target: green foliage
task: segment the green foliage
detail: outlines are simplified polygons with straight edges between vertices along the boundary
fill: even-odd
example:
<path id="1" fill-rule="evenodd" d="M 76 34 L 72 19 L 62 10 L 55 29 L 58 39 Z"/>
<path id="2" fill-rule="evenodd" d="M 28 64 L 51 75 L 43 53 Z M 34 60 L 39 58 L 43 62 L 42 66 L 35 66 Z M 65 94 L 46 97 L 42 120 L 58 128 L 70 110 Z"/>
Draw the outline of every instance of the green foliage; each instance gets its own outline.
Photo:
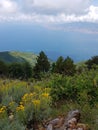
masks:
<path id="1" fill-rule="evenodd" d="M 66 115 L 70 110 L 77 109 L 81 110 L 81 122 L 90 124 L 91 128 L 95 130 L 97 130 L 98 128 L 98 74 L 98 69 L 93 68 L 93 69 L 88 70 L 84 65 L 81 69 L 80 73 L 75 73 L 75 66 L 72 59 L 68 57 L 65 60 L 61 57 L 60 56 L 56 63 L 54 63 L 53 67 L 54 67 L 52 71 L 54 72 L 55 70 L 55 73 L 47 73 L 49 69 L 45 69 L 43 68 L 47 65 L 43 64 L 43 63 L 48 60 L 43 61 L 47 58 L 42 51 L 39 57 L 40 57 L 38 61 L 36 68 L 36 74 L 40 75 L 42 81 L 37 81 L 31 77 L 32 75 L 32 69 L 30 65 L 26 62 L 22 64 L 14 63 L 9 65 L 9 69 L 10 75 L 13 78 L 22 78 L 26 79 L 30 78 L 28 84 L 25 80 L 25 82 L 17 80 L 7 80 L 0 79 L 0 126 L 2 130 L 9 130 L 18 129 L 22 130 L 25 129 L 25 125 L 27 124 L 28 120 L 32 120 L 41 121 L 44 119 L 48 119 L 50 117 L 55 117 L 59 115 L 64 113 Z M 8 109 L 12 112 L 14 116 L 14 119 L 11 123 L 8 118 L 8 112 L 7 108 Z M 1 61 L 1 65 L 2 67 L 2 63 Z"/>
<path id="2" fill-rule="evenodd" d="M 76 67 L 73 61 L 70 57 L 68 57 L 64 60 L 65 59 L 61 56 L 57 59 L 56 63 L 53 63 L 52 68 L 52 72 L 58 73 L 61 74 L 70 76 L 71 74 L 71 76 L 75 74 L 76 70 L 75 72 L 76 69 L 74 68 Z"/>
<path id="3" fill-rule="evenodd" d="M 0 94 L 2 98 L 1 97 L 0 108 L 0 126 L 2 126 L 0 129 L 4 130 L 5 129 L 12 129 L 12 127 L 16 129 L 25 129 L 26 124 L 27 126 L 28 121 L 33 120 L 40 121 L 44 119 L 48 119 L 50 115 L 51 111 L 51 98 L 49 94 L 50 90 L 50 88 L 46 88 L 46 85 L 42 86 L 40 86 L 36 84 L 35 86 L 31 83 L 27 83 L 22 81 L 16 80 L 9 80 L 3 81 L 1 78 L 0 83 Z M 12 112 L 13 118 L 14 119 L 10 121 L 9 116 Z M 19 123 L 16 128 L 16 122 Z M 4 127 L 3 125 L 5 121 L 5 125 Z"/>
<path id="4" fill-rule="evenodd" d="M 87 67 L 88 69 L 92 69 L 92 68 L 96 69 L 96 65 L 98 65 L 98 56 L 95 56 L 93 57 L 86 62 Z"/>
<path id="5" fill-rule="evenodd" d="M 9 70 L 8 68 L 9 72 L 9 77 L 12 78 L 22 79 L 26 79 L 31 78 L 32 74 L 32 68 L 28 62 L 25 62 L 21 63 L 13 63 L 9 65 Z"/>
<path id="6" fill-rule="evenodd" d="M 62 75 L 60 76 L 61 75 L 57 76 L 56 78 L 56 75 L 51 84 L 51 95 L 54 103 L 55 102 L 59 102 L 60 100 L 67 101 L 69 100 L 76 101 L 78 96 L 78 91 L 79 91 L 77 87 L 76 85 L 75 87 L 75 82 L 73 78 L 71 77 L 62 77 Z"/>
<path id="7" fill-rule="evenodd" d="M 63 67 L 64 68 L 63 73 L 66 75 L 74 75 L 75 73 L 75 69 L 76 65 L 75 67 L 73 60 L 69 57 L 68 57 L 64 60 Z"/>
<path id="8" fill-rule="evenodd" d="M 8 68 L 6 64 L 2 61 L 0 61 L 0 76 L 2 77 L 7 75 L 8 73 Z"/>
<path id="9" fill-rule="evenodd" d="M 25 126 L 23 126 L 23 124 L 16 120 L 14 122 L 10 122 L 6 117 L 5 119 L 1 119 L 0 122 L 0 130 L 25 130 Z"/>
<path id="10" fill-rule="evenodd" d="M 88 71 L 83 73 L 79 75 L 77 75 L 77 74 L 72 77 L 64 77 L 61 75 L 55 75 L 55 76 L 52 81 L 51 84 L 51 94 L 53 102 L 59 103 L 58 102 L 63 100 L 63 101 L 67 102 L 68 101 L 76 102 L 81 105 L 85 105 L 83 104 L 87 103 L 91 106 L 89 107 L 94 107 L 94 106 L 98 101 L 98 79 L 97 72 L 93 70 L 92 71 Z"/>
<path id="11" fill-rule="evenodd" d="M 25 52 L 11 51 L 6 51 L 4 52 L 0 52 L 0 59 L 6 63 L 11 63 L 16 62 L 20 63 L 25 62 L 29 62 L 30 64 L 30 65 L 34 66 L 36 62 L 37 55 L 29 52 Z"/>
<path id="12" fill-rule="evenodd" d="M 40 73 L 45 73 L 49 71 L 50 67 L 50 62 L 49 62 L 47 57 L 43 51 L 42 50 L 39 54 L 38 58 L 37 59 L 37 63 L 35 65 L 34 70 L 33 68 L 34 72 L 34 76 L 35 78 L 39 78 L 40 77 Z"/>
<path id="13" fill-rule="evenodd" d="M 53 68 L 54 72 L 62 74 L 63 72 L 63 64 L 64 60 L 62 56 L 60 56 L 57 60 L 55 64 L 55 66 L 53 66 Z M 53 65 L 54 65 L 54 64 L 53 63 Z"/>
<path id="14" fill-rule="evenodd" d="M 31 65 L 27 62 L 24 62 L 22 66 L 23 70 L 23 79 L 28 79 L 32 77 L 32 69 Z"/>
<path id="15" fill-rule="evenodd" d="M 22 79 L 23 71 L 22 64 L 18 63 L 11 63 L 13 64 L 9 65 L 9 77 L 14 78 L 20 79 L 18 78 Z"/>

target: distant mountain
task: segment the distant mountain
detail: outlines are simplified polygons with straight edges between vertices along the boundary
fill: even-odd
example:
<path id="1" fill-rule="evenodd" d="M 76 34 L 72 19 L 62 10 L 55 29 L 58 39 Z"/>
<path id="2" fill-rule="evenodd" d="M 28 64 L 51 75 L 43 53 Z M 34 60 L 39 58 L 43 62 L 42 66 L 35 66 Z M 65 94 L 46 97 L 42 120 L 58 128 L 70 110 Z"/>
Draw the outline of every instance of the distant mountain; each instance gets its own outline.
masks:
<path id="1" fill-rule="evenodd" d="M 1 60 L 7 63 L 18 62 L 22 62 L 26 61 L 29 62 L 33 67 L 35 65 L 37 56 L 38 56 L 38 53 L 28 52 L 14 51 L 3 51 L 5 52 L 0 52 L 0 60 Z M 47 56 L 50 62 L 51 63 L 52 63 L 57 60 L 59 56 L 63 56 L 65 58 L 68 56 L 72 58 L 73 59 L 75 63 L 82 62 L 84 62 L 90 58 L 90 56 L 80 55 L 77 56 L 77 55 L 64 54 L 59 52 L 47 51 L 45 51 L 45 53 Z"/>
<path id="2" fill-rule="evenodd" d="M 27 61 L 28 62 L 33 66 L 34 66 L 36 62 L 37 54 L 36 54 L 29 52 L 25 52 L 11 51 L 3 51 L 5 52 L 0 52 L 0 60 L 1 60 L 7 63 L 18 62 L 22 62 Z"/>

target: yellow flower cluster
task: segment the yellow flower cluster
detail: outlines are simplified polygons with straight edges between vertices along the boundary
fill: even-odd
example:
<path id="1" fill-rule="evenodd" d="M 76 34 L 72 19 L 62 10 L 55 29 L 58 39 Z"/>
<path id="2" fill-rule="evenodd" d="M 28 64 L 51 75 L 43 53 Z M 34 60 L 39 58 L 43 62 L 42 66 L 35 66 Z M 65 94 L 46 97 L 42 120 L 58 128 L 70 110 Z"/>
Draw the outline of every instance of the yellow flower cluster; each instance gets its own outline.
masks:
<path id="1" fill-rule="evenodd" d="M 36 94 L 37 93 L 28 93 L 30 94 L 27 93 L 23 95 L 25 96 L 22 97 L 22 102 L 25 103 L 30 103 L 32 99 Z"/>
<path id="2" fill-rule="evenodd" d="M 18 103 L 21 105 L 23 105 L 23 102 Z"/>
<path id="3" fill-rule="evenodd" d="M 23 105 L 19 105 L 16 109 L 16 111 L 24 111 L 24 106 Z"/>
<path id="4" fill-rule="evenodd" d="M 46 98 L 50 97 L 49 96 L 49 93 L 42 93 L 42 96 Z"/>
<path id="5" fill-rule="evenodd" d="M 24 100 L 28 97 L 28 93 L 26 93 L 22 98 L 22 100 Z"/>
<path id="6" fill-rule="evenodd" d="M 32 102 L 35 106 L 39 106 L 40 104 L 40 100 L 32 100 Z"/>
<path id="7" fill-rule="evenodd" d="M 5 112 L 6 110 L 6 106 L 2 106 L 0 109 L 0 114 Z"/>

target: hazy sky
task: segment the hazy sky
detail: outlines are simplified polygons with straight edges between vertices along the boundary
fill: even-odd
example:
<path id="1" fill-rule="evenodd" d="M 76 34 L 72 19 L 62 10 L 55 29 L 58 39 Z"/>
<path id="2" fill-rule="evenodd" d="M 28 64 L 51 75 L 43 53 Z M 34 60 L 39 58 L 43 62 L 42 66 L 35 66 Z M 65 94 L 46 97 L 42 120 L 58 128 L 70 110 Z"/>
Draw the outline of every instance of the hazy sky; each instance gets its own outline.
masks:
<path id="1" fill-rule="evenodd" d="M 27 51 L 38 52 L 42 50 L 46 52 L 51 57 L 56 58 L 57 55 L 61 55 L 66 56 L 68 55 L 73 57 L 75 59 L 85 59 L 89 57 L 94 55 L 98 55 L 98 0 L 0 0 L 0 51 L 14 50 L 23 51 Z"/>

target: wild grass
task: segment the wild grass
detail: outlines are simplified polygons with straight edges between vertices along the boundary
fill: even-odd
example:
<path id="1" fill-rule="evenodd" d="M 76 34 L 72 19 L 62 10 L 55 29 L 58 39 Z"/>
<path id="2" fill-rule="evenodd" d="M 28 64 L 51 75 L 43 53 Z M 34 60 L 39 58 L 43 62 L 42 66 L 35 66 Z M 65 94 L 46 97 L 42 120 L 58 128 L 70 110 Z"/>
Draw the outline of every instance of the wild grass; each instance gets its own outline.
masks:
<path id="1" fill-rule="evenodd" d="M 58 79 L 57 77 L 54 78 L 52 77 L 51 76 L 50 81 L 45 79 L 45 81 L 25 81 L 4 79 L 0 79 L 0 129 L 3 130 L 13 130 L 13 129 L 17 130 L 17 129 L 21 130 L 25 130 L 25 129 L 27 122 L 33 119 L 35 120 L 35 119 L 39 122 L 40 122 L 45 119 L 53 118 L 57 117 L 62 114 L 66 116 L 70 110 L 77 109 L 79 109 L 81 113 L 81 122 L 89 124 L 92 129 L 97 130 L 98 128 L 98 105 L 97 101 L 92 107 L 86 100 L 85 94 L 82 90 L 83 93 L 81 93 L 83 101 L 81 99 L 81 103 L 78 103 L 74 101 L 68 100 L 60 100 L 57 103 L 53 102 L 52 95 L 50 94 L 53 86 L 59 87 L 59 84 L 63 86 L 65 84 L 63 78 L 63 85 L 59 75 Z M 82 81 L 81 82 L 77 81 L 77 84 L 80 85 L 80 89 L 83 84 L 88 85 L 90 85 L 86 83 L 86 81 L 78 79 L 78 80 Z M 70 85 L 69 82 L 74 80 L 71 79 L 70 81 L 69 81 L 68 77 L 67 80 L 67 85 Z M 12 119 L 10 119 L 11 117 L 11 113 L 12 115 Z M 58 91 L 56 92 L 62 92 L 60 91 L 62 90 Z M 63 87 L 61 87 L 62 89 L 63 91 Z M 80 78 L 79 75 L 78 78 Z M 87 81 L 89 81 L 88 78 Z M 73 85 L 74 82 L 72 82 Z"/>

